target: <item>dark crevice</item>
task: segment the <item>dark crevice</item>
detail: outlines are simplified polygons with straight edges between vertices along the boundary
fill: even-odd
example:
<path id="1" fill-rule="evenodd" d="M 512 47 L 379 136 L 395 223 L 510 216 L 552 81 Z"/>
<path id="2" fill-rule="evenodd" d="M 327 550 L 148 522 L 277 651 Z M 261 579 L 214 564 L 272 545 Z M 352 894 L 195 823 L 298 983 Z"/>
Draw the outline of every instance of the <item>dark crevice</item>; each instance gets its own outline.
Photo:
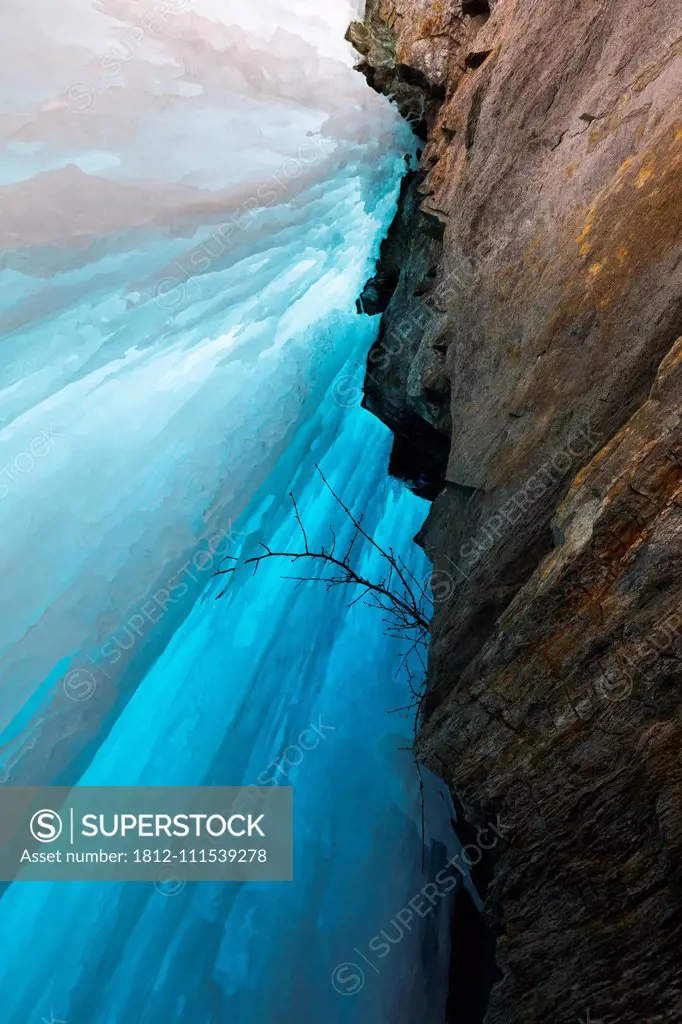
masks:
<path id="1" fill-rule="evenodd" d="M 374 275 L 367 283 L 357 303 L 358 312 L 370 314 L 387 313 L 381 320 L 377 339 L 368 353 L 363 405 L 386 424 L 395 435 L 389 466 L 389 474 L 402 480 L 420 496 L 432 501 L 443 487 L 450 445 L 449 431 L 433 425 L 439 421 L 425 419 L 419 410 L 411 410 L 406 390 L 406 375 L 434 315 L 433 311 L 422 298 L 432 289 L 440 256 L 440 244 L 434 240 L 442 237 L 444 225 L 440 218 L 420 212 L 419 173 L 410 170 L 403 179 L 397 213 L 382 244 Z M 412 272 L 419 283 L 397 298 L 401 315 L 396 315 L 392 300 L 410 259 Z M 440 409 L 442 397 L 436 386 L 443 383 L 439 377 L 425 397 Z M 444 407 L 450 405 L 445 396 Z"/>
<path id="2" fill-rule="evenodd" d="M 441 218 L 434 213 L 427 211 L 420 211 L 420 216 L 418 226 L 421 231 L 428 236 L 438 241 L 442 241 L 444 236 L 446 224 Z"/>
<path id="3" fill-rule="evenodd" d="M 451 934 L 451 961 L 448 996 L 446 1006 L 446 1021 L 450 1024 L 483 1024 L 492 988 L 502 976 L 495 959 L 496 947 L 496 938 L 475 906 L 468 891 L 462 886 L 456 896 Z"/>
<path id="4" fill-rule="evenodd" d="M 401 424 L 401 431 L 395 433 L 389 463 L 389 475 L 404 481 L 416 495 L 432 501 L 443 488 L 450 446 L 449 438 L 421 418 L 405 415 Z"/>
<path id="5" fill-rule="evenodd" d="M 492 53 L 492 49 L 486 49 L 488 50 L 473 51 L 469 53 L 465 59 L 465 66 L 470 69 L 476 69 L 482 65 Z"/>
<path id="6" fill-rule="evenodd" d="M 446 1024 L 483 1024 L 493 986 L 503 977 L 496 961 L 497 936 L 484 915 L 479 911 L 467 889 L 462 885 L 456 894 L 451 929 L 451 950 L 448 997 L 446 1007 Z M 495 862 L 502 847 L 498 844 L 489 851 L 481 850 L 482 859 L 471 868 L 471 879 L 479 896 L 484 900 L 493 878 Z M 463 847 L 469 845 L 480 850 L 479 830 L 466 820 L 460 801 L 452 794 L 457 816 L 456 833 Z"/>
<path id="7" fill-rule="evenodd" d="M 356 309 L 358 313 L 372 316 L 385 311 L 398 283 L 398 276 L 392 273 L 376 274 L 367 281 L 360 296 L 356 301 Z"/>
<path id="8" fill-rule="evenodd" d="M 433 84 L 421 71 L 406 64 L 399 63 L 394 67 L 398 81 L 420 93 L 418 113 L 407 114 L 407 119 L 417 137 L 424 141 L 427 140 L 429 112 L 439 109 L 445 99 L 446 92 L 444 87 Z"/>
<path id="9" fill-rule="evenodd" d="M 488 0 L 463 0 L 462 5 L 462 13 L 471 17 L 481 16 L 481 15 L 490 17 L 490 6 Z"/>
<path id="10" fill-rule="evenodd" d="M 403 82 L 409 85 L 417 87 L 424 90 L 432 99 L 443 101 L 445 98 L 445 88 L 433 85 L 429 80 L 425 74 L 418 69 L 403 63 L 397 63 L 395 69 L 396 73 Z"/>
<path id="11" fill-rule="evenodd" d="M 419 175 L 414 171 L 408 171 L 402 179 L 398 204 L 398 212 L 381 244 L 379 256 L 375 265 L 375 273 L 366 283 L 360 297 L 355 301 L 358 313 L 375 315 L 386 310 L 398 284 L 400 273 L 400 266 L 396 258 L 396 252 L 402 252 L 409 244 L 407 225 L 401 215 L 406 205 L 408 192 L 415 190 Z"/>

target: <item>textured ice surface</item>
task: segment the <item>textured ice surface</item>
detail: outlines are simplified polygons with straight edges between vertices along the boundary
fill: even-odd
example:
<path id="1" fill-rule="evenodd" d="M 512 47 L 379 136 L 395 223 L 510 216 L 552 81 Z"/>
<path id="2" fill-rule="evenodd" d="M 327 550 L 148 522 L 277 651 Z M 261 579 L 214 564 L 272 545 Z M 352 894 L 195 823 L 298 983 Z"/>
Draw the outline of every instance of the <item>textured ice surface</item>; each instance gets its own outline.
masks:
<path id="1" fill-rule="evenodd" d="M 325 724 L 324 740 L 279 780 L 296 784 L 296 882 L 288 885 L 189 885 L 173 897 L 146 885 L 11 885 L 0 901 L 0 933 L 8 950 L 0 967 L 0 1024 L 53 1018 L 75 1024 L 391 1022 L 441 1019 L 445 995 L 434 977 L 447 951 L 437 913 L 405 933 L 352 997 L 334 989 L 331 971 L 381 931 L 426 881 L 421 872 L 420 805 L 408 715 L 387 713 L 410 700 L 395 642 L 383 637 L 376 613 L 337 593 L 280 579 L 279 565 L 236 576 L 220 602 L 211 575 L 222 555 L 295 534 L 288 494 L 293 489 L 312 532 L 349 527 L 313 470 L 317 462 L 343 498 L 423 576 L 427 569 L 411 541 L 425 507 L 386 476 L 389 439 L 383 427 L 357 406 L 362 364 L 377 324 L 354 314 L 354 303 L 390 220 L 410 138 L 393 109 L 365 88 L 342 37 L 353 9 L 346 2 L 187 0 L 49 4 L 12 0 L 0 14 L 2 38 L 18 40 L 0 68 L 0 118 L 7 143 L 0 164 L 0 233 L 4 253 L 0 283 L 0 531 L 6 583 L 0 620 L 0 774 L 11 781 L 186 784 L 254 782 L 310 725 Z M 436 785 L 427 784 L 428 858 L 436 856 L 447 833 L 447 809 Z M 357 550 L 371 572 L 372 551 Z"/>
<path id="2" fill-rule="evenodd" d="M 3 124 L 8 140 L 1 168 L 0 221 L 5 253 L 0 283 L 2 350 L 0 377 L 0 539 L 7 581 L 0 623 L 0 731 L 5 769 L 16 779 L 46 781 L 68 765 L 167 642 L 210 573 L 195 581 L 190 559 L 242 511 L 347 355 L 348 336 L 334 321 L 351 309 L 379 232 L 388 219 L 408 138 L 394 111 L 367 89 L 342 38 L 349 5 L 226 3 L 208 0 L 54 5 L 22 1 L 3 10 L 2 39 L 18 41 L 3 70 Z M 139 621 L 140 609 L 172 580 L 177 583 L 164 607 Z M 90 678 L 93 674 L 98 691 L 86 702 L 64 698 L 62 679 L 80 696 Z M 49 764 L 35 742 L 36 726 L 54 750 Z"/>

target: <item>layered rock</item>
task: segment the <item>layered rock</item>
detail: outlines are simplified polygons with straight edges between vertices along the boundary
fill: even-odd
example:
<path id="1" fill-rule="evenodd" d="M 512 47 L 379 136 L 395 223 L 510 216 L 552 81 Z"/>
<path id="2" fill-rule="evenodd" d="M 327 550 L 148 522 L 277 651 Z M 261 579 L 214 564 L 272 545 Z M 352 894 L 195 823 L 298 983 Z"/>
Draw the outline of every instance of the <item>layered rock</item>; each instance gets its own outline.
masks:
<path id="1" fill-rule="evenodd" d="M 658 0 L 496 0 L 379 0 L 350 38 L 360 39 L 368 79 L 389 93 L 412 67 L 423 90 L 426 140 L 418 175 L 406 186 L 392 260 L 397 278 L 368 367 L 366 404 L 397 433 L 392 469 L 437 496 L 420 538 L 434 563 L 434 617 L 421 757 L 449 780 L 469 822 L 483 824 L 496 809 L 516 823 L 510 842 L 497 858 L 486 911 L 499 936 L 497 957 L 504 978 L 492 991 L 486 1020 L 491 1024 L 599 1019 L 617 1022 L 682 1020 L 680 929 L 671 911 L 679 897 L 681 807 L 678 610 L 680 347 L 682 328 L 682 9 Z"/>
<path id="2" fill-rule="evenodd" d="M 625 1023 L 679 1020 L 682 1009 L 682 916 L 679 912 L 682 856 L 681 674 L 682 636 L 682 338 L 664 362 L 649 400 L 577 476 L 551 522 L 556 544 L 496 622 L 493 634 L 459 674 L 457 681 L 429 719 L 418 744 L 423 759 L 448 777 L 469 820 L 483 825 L 497 812 L 514 825 L 510 841 L 497 861 L 487 902 L 501 936 L 496 957 L 504 979 L 493 991 L 486 1021 L 493 1024 L 527 1021 L 576 1021 L 591 1009 L 594 1018 Z"/>

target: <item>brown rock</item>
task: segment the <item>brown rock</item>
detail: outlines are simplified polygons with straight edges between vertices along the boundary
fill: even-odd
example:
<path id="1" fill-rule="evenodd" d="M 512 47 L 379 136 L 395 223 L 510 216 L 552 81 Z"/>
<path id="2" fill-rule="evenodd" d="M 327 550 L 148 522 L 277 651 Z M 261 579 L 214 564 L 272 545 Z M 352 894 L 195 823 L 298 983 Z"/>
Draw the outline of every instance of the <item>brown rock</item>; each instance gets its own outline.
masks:
<path id="1" fill-rule="evenodd" d="M 418 742 L 421 758 L 448 777 L 470 821 L 484 825 L 493 809 L 513 825 L 509 842 L 498 862 L 487 903 L 499 921 L 498 961 L 505 978 L 493 991 L 486 1021 L 491 1024 L 531 1021 L 575 1021 L 587 1007 L 598 1017 L 625 1023 L 682 1020 L 682 914 L 678 913 L 682 880 L 682 568 L 682 338 L 664 362 L 649 400 L 577 477 L 552 523 L 560 545 L 546 557 L 498 620 L 493 633 L 459 677 L 456 686 L 431 717 Z"/>
<path id="2" fill-rule="evenodd" d="M 487 1024 L 603 1021 L 607 1024 L 682 1020 L 680 932 L 680 641 L 680 457 L 682 293 L 682 7 L 659 0 L 395 0 L 377 0 L 369 18 L 390 32 L 394 67 L 412 66 L 424 91 L 426 141 L 419 174 L 401 208 L 406 251 L 394 258 L 401 271 L 368 367 L 367 405 L 397 432 L 392 470 L 440 490 L 420 537 L 442 582 L 434 619 L 421 756 L 449 780 L 471 824 L 484 824 L 495 810 L 512 817 L 515 829 L 494 867 L 486 914 L 499 935 L 497 958 L 505 976 L 492 992 Z M 450 450 L 444 467 L 442 438 Z"/>

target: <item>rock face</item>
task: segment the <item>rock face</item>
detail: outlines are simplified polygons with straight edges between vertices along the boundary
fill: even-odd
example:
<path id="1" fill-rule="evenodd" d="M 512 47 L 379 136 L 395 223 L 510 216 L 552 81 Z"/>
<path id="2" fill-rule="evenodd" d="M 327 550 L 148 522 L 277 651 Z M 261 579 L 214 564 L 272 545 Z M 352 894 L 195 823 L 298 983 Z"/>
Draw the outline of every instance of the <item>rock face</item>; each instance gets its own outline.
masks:
<path id="1" fill-rule="evenodd" d="M 679 915 L 682 845 L 680 536 L 682 370 L 682 7 L 661 0 L 378 0 L 349 35 L 363 55 L 362 68 L 374 86 L 395 95 L 406 114 L 417 108 L 397 84 L 423 90 L 421 128 L 426 137 L 419 172 L 406 184 L 397 223 L 381 256 L 393 290 L 368 367 L 365 404 L 395 430 L 393 469 L 435 500 L 419 539 L 433 560 L 436 601 L 420 756 L 449 781 L 470 825 L 484 824 L 497 812 L 515 825 L 505 849 L 496 851 L 485 911 L 498 937 L 496 957 L 503 976 L 491 991 L 487 1024 L 594 1021 L 617 1024 L 682 1020 L 682 948 Z"/>
<path id="2" fill-rule="evenodd" d="M 364 405 L 392 428 L 395 438 L 391 461 L 391 472 L 409 481 L 416 492 L 428 498 L 435 498 L 443 486 L 449 451 L 449 385 L 442 371 L 442 359 L 428 346 L 421 346 L 422 338 L 434 328 L 422 297 L 432 287 L 442 246 L 431 230 L 431 222 L 420 211 L 419 176 L 411 171 L 404 179 L 399 212 L 383 244 L 376 276 L 369 281 L 359 301 L 360 308 L 365 312 L 383 311 L 391 299 L 389 311 L 381 320 L 378 339 L 369 354 L 365 384 Z M 416 354 L 423 352 L 429 355 L 434 372 L 429 382 L 429 367 L 423 366 Z M 382 301 L 372 302 L 378 290 Z"/>

